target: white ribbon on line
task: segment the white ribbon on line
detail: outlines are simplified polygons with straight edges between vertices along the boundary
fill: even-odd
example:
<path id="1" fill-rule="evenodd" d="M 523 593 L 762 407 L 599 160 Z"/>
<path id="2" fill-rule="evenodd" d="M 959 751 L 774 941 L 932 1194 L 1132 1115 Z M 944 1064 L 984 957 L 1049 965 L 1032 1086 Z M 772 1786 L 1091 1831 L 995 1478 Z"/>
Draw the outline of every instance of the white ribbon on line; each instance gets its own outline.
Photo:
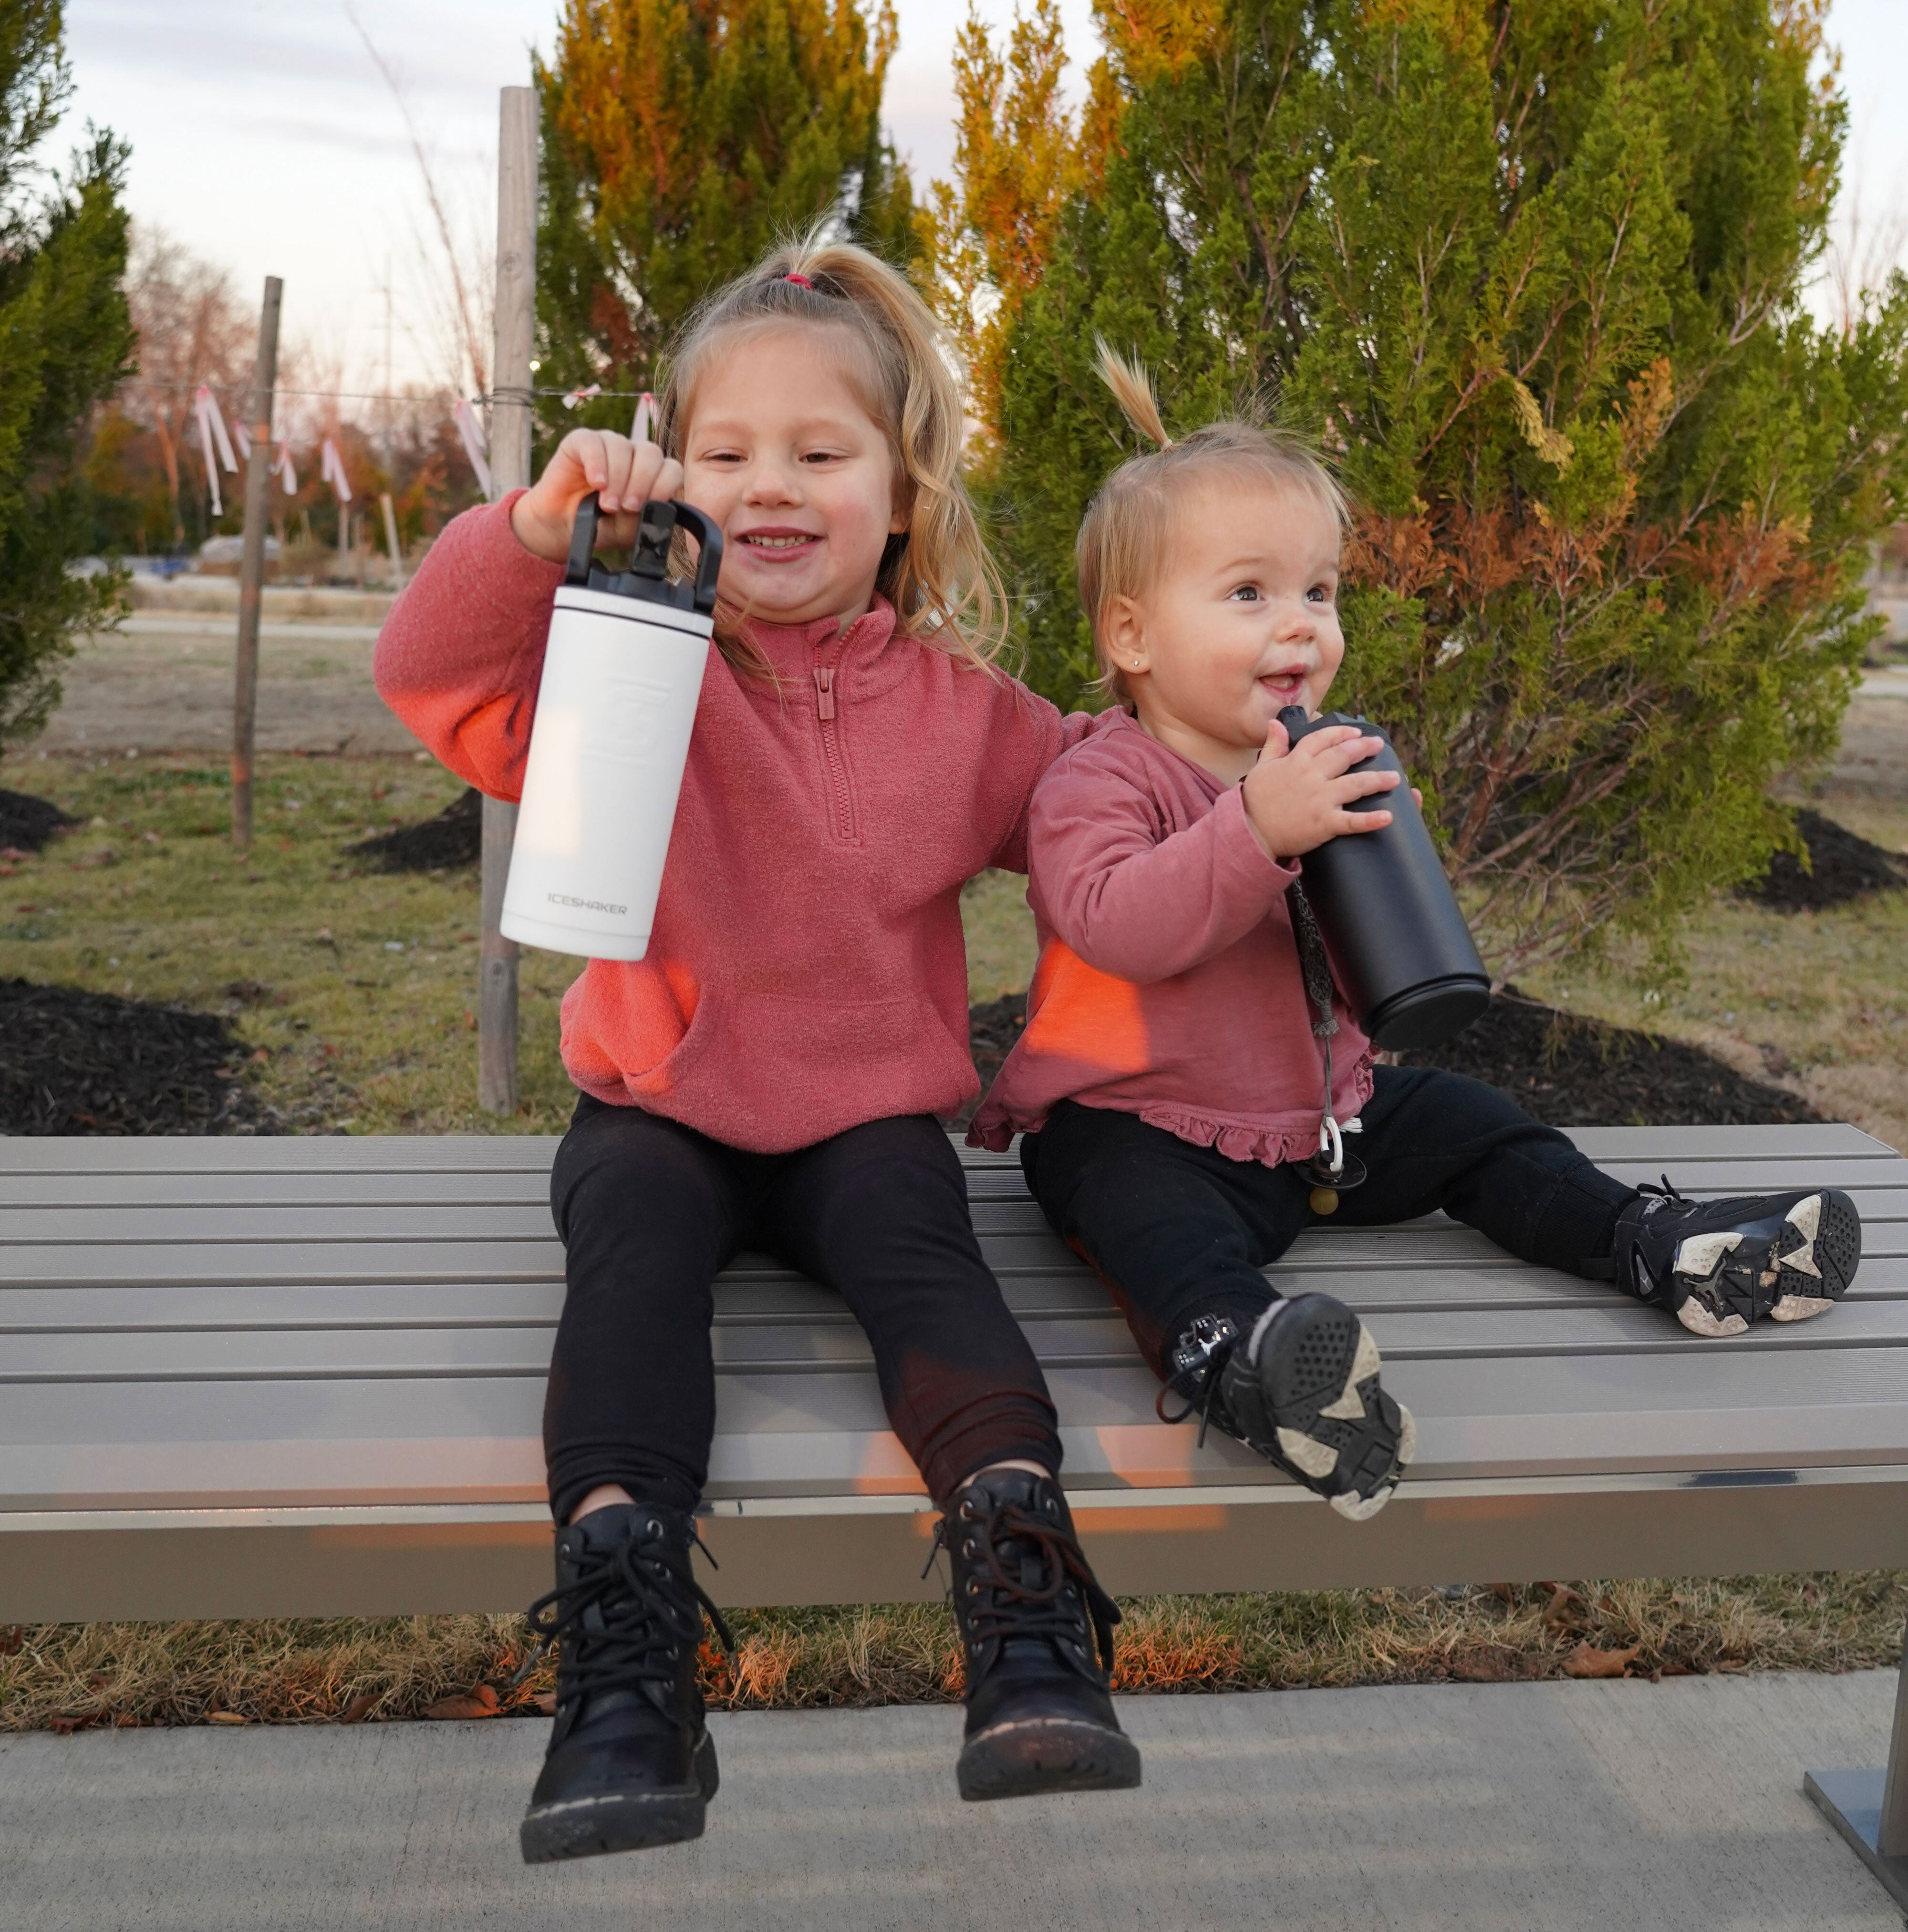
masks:
<path id="1" fill-rule="evenodd" d="M 289 442 L 280 439 L 277 443 L 277 452 L 272 462 L 267 476 L 277 476 L 281 478 L 284 494 L 296 496 L 299 488 Z M 235 417 L 232 428 L 241 455 L 249 463 L 252 452 L 252 442 L 249 430 L 242 416 Z"/>
<path id="2" fill-rule="evenodd" d="M 454 420 L 485 499 L 492 500 L 495 495 L 492 476 L 487 459 L 487 441 L 482 424 L 469 401 L 460 396 L 453 409 Z"/>
<path id="3" fill-rule="evenodd" d="M 196 414 L 211 496 L 212 516 L 216 518 L 224 513 L 214 454 L 214 442 L 226 470 L 236 473 L 238 466 L 218 406 L 208 387 L 201 383 L 195 391 L 192 404 Z"/>
<path id="4" fill-rule="evenodd" d="M 322 448 L 321 480 L 332 486 L 340 505 L 350 503 L 353 495 L 340 454 L 334 439 L 328 436 L 324 439 Z"/>

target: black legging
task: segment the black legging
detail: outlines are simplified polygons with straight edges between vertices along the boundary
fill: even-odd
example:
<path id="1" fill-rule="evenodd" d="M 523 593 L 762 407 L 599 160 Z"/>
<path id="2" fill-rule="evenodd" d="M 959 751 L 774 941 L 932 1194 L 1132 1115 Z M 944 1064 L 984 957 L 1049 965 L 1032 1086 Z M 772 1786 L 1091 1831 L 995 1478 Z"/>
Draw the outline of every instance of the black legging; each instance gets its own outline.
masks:
<path id="1" fill-rule="evenodd" d="M 553 1214 L 566 1250 L 567 1291 L 548 1384 L 544 1430 L 552 1508 L 561 1522 L 595 1486 L 618 1484 L 644 1499 L 693 1509 L 704 1485 L 715 1418 L 712 1281 L 742 1248 L 762 1249 L 841 1293 L 868 1334 L 890 1420 L 937 1502 L 944 1503 L 967 1478 L 994 1462 L 1024 1458 L 1057 1473 L 1061 1457 L 1053 1406 L 1034 1355 L 978 1249 L 960 1163 L 943 1129 L 926 1115 L 878 1120 L 786 1155 L 747 1154 L 636 1108 L 611 1106 L 583 1096 L 551 1174 Z"/>
<path id="2" fill-rule="evenodd" d="M 1248 1330 L 1274 1298 L 1261 1273 L 1316 1220 L 1308 1203 L 1312 1184 L 1293 1168 L 1232 1160 L 1120 1112 L 1061 1102 L 1042 1132 L 1022 1138 L 1020 1154 L 1030 1186 L 1054 1228 L 1093 1264 L 1124 1308 L 1136 1340 L 1157 1373 L 1166 1351 L 1201 1313 L 1228 1313 Z M 1604 1174 L 1562 1133 L 1532 1119 L 1494 1087 L 1438 1070 L 1378 1066 L 1359 1132 L 1344 1142 L 1370 1172 L 1364 1185 L 1341 1194 L 1334 1220 L 1352 1226 L 1398 1222 L 1442 1209 L 1522 1259 L 1574 1272 L 1611 1252 L 1617 1212 L 1634 1191 Z"/>

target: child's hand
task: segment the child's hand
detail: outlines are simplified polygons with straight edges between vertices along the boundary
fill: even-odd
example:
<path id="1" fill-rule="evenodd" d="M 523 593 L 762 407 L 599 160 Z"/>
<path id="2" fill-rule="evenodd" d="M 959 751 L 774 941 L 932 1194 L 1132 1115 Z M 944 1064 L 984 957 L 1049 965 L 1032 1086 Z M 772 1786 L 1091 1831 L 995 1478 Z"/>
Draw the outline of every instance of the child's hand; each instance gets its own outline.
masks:
<path id="1" fill-rule="evenodd" d="M 682 466 L 651 442 L 638 444 L 614 432 L 580 428 L 566 436 L 536 483 L 514 503 L 512 512 L 512 530 L 527 549 L 550 562 L 563 562 L 568 556 L 576 509 L 584 496 L 595 490 L 600 498 L 599 540 L 612 547 L 634 543 L 640 506 L 645 500 L 677 498 L 684 483 Z"/>
<path id="2" fill-rule="evenodd" d="M 1353 813 L 1346 808 L 1360 798 L 1392 790 L 1401 782 L 1396 772 L 1352 772 L 1350 768 L 1378 753 L 1384 741 L 1364 735 L 1354 725 L 1333 727 L 1309 733 L 1293 748 L 1283 726 L 1275 720 L 1259 760 L 1243 782 L 1243 796 L 1249 822 L 1268 854 L 1276 859 L 1297 858 L 1337 836 L 1380 830 L 1393 821 L 1388 809 Z"/>

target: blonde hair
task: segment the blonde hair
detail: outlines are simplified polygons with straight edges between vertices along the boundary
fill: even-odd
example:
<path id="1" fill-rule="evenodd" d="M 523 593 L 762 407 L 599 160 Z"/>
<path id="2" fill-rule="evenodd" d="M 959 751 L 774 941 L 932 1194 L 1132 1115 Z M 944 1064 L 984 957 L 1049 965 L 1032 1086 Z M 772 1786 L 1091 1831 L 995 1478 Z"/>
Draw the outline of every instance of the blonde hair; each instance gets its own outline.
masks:
<path id="1" fill-rule="evenodd" d="M 1342 530 L 1350 520 L 1349 506 L 1342 490 L 1313 451 L 1299 439 L 1246 413 L 1210 423 L 1176 442 L 1166 433 L 1151 375 L 1141 363 L 1117 355 L 1102 338 L 1096 338 L 1096 368 L 1136 433 L 1158 446 L 1155 452 L 1130 458 L 1112 473 L 1088 506 L 1076 541 L 1076 566 L 1079 596 L 1094 633 L 1100 673 L 1096 688 L 1122 703 L 1130 702 L 1130 692 L 1103 642 L 1105 620 L 1115 598 L 1142 596 L 1156 579 L 1174 534 L 1175 520 L 1188 490 L 1222 472 L 1300 493 L 1328 512 Z"/>
<path id="2" fill-rule="evenodd" d="M 895 606 L 899 633 L 988 670 L 1006 642 L 1007 608 L 1004 586 L 961 476 L 964 418 L 952 356 L 938 322 L 905 277 L 864 248 L 825 238 L 824 224 L 771 250 L 750 272 L 706 297 L 688 317 L 666 356 L 658 404 L 658 442 L 680 460 L 697 384 L 716 356 L 733 346 L 736 336 L 796 325 L 836 332 L 850 349 L 844 368 L 865 409 L 886 434 L 904 530 L 888 538 L 874 587 Z M 752 675 L 772 677 L 769 665 L 740 633 L 747 612 L 730 607 L 718 611 L 718 644 L 730 662 Z"/>

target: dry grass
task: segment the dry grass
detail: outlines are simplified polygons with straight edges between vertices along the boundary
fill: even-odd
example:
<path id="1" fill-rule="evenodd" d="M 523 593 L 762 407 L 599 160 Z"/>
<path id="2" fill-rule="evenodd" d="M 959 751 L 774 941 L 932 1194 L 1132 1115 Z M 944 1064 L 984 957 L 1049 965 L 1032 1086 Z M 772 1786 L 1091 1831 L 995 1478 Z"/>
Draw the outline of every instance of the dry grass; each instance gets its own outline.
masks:
<path id="1" fill-rule="evenodd" d="M 1658 993 L 1614 974 L 1598 976 L 1569 968 L 1531 974 L 1522 983 L 1539 998 L 1625 1025 L 1644 1026 L 1703 1048 L 1746 1073 L 1800 1094 L 1827 1118 L 1850 1121 L 1897 1148 L 1908 1147 L 1908 982 L 1901 967 L 1908 954 L 1908 892 L 1891 892 L 1826 911 L 1784 914 L 1734 899 L 1714 902 L 1688 922 L 1688 972 L 1682 983 Z M 1908 850 L 1908 800 L 1828 794 L 1818 808 L 1861 835 L 1894 850 Z"/>
<path id="2" fill-rule="evenodd" d="M 1202 1692 L 1390 1683 L 1786 1670 L 1835 1672 L 1893 1664 L 1900 1656 L 1908 1573 L 1872 1572 L 1813 1576 L 1480 1587 L 1457 1592 L 1394 1590 L 1148 1599 L 1129 1602 L 1120 1634 L 1117 1688 L 1126 1692 Z M 47 1626 L 0 1633 L 0 1731 L 242 1721 L 286 1724 L 418 1718 L 451 1698 L 449 1715 L 477 1715 L 490 1708 L 526 1714 L 546 1706 L 552 1678 L 546 1662 L 513 1688 L 526 1641 L 520 1618 L 470 1616 L 387 1620 Z M 950 1615 L 939 1605 L 749 1611 L 732 1618 L 739 1648 L 734 1664 L 706 1648 L 704 1681 L 713 1702 L 736 1708 L 843 1708 L 952 1700 L 960 1696 L 961 1660 Z"/>

